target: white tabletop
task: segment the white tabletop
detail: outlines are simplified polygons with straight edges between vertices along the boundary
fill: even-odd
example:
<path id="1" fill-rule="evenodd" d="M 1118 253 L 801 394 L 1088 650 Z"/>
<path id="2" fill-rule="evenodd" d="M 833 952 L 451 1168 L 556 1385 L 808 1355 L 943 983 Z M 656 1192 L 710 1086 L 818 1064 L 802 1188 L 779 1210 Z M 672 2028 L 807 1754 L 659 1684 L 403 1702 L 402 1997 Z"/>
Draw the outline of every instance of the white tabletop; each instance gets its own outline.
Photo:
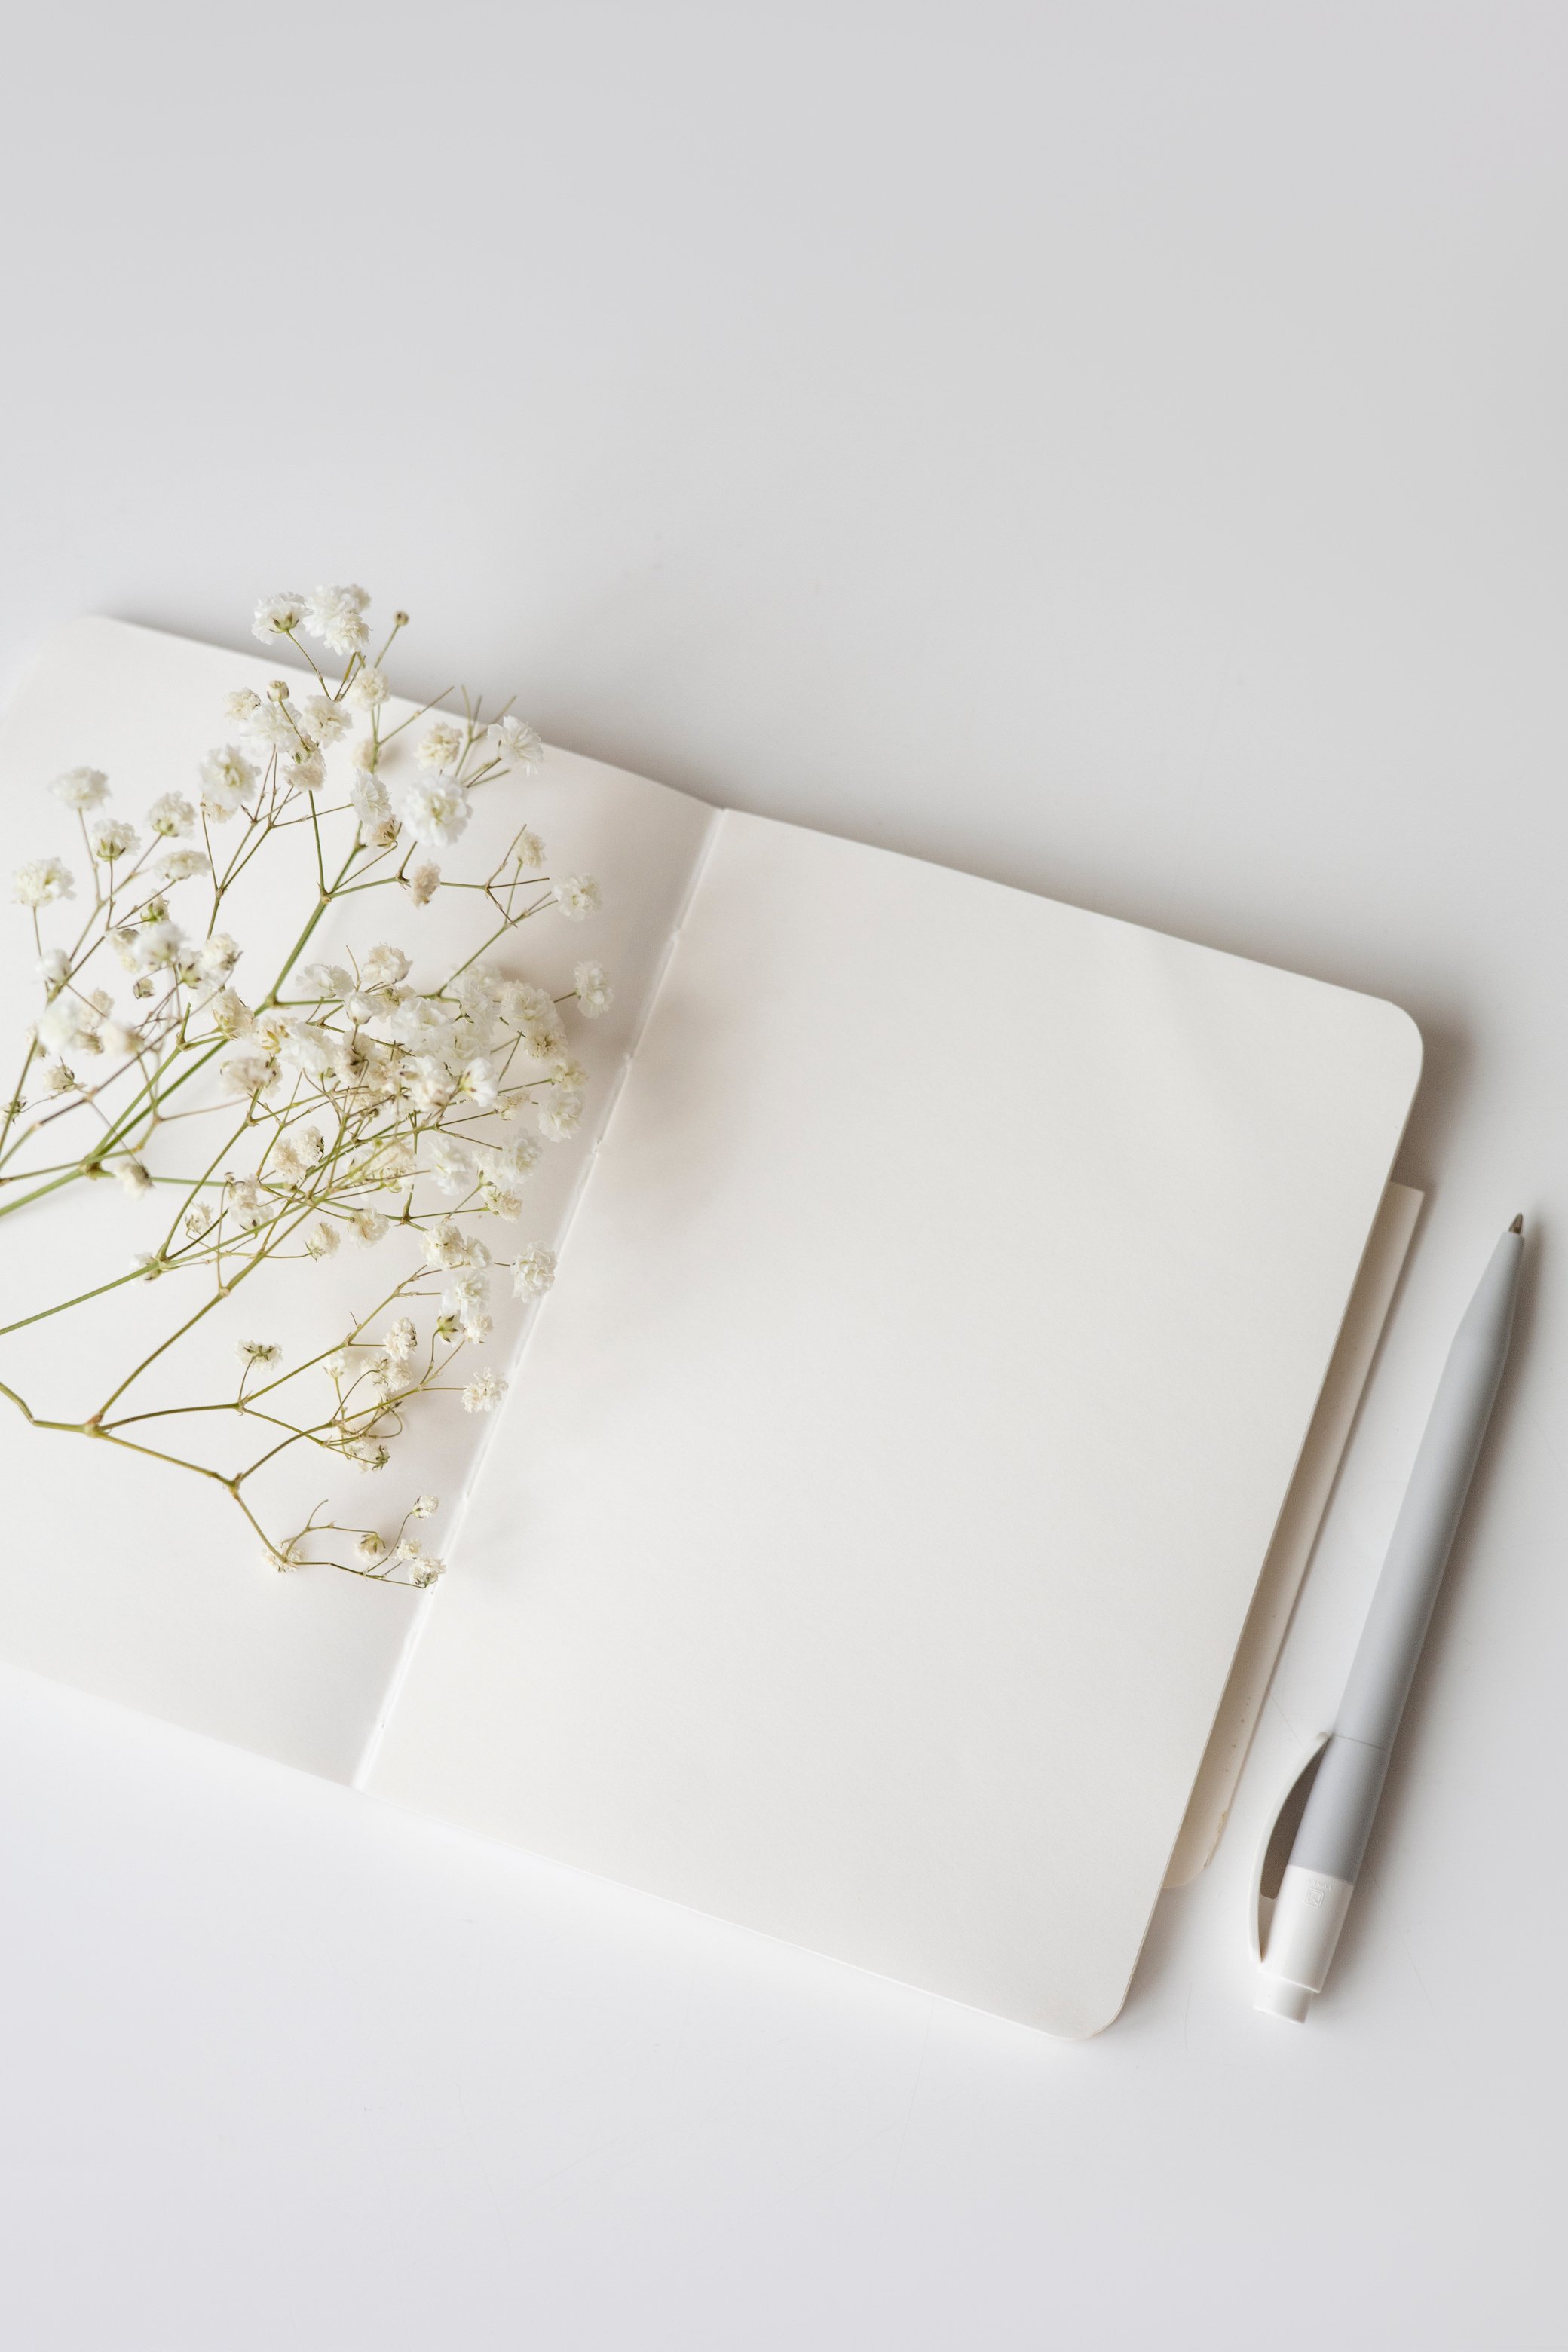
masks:
<path id="1" fill-rule="evenodd" d="M 1565 1195 L 1564 247 L 1566 21 L 1488 0 L 1435 9 L 824 5 L 772 10 L 546 3 L 528 10 L 35 13 L 13 37 L 4 173 L 12 217 L 0 666 L 74 612 L 101 609 L 242 644 L 256 593 L 346 576 L 415 611 L 411 683 L 518 689 L 546 735 L 716 798 L 915 851 L 1396 998 L 1425 1030 L 1429 1070 L 1398 1173 L 1430 1194 L 1411 1265 L 1229 1833 L 1205 1878 L 1163 1905 L 1124 2018 L 1097 2042 L 1063 2046 L 454 1834 L 27 1679 L 0 1679 L 6 2064 L 0 2226 L 9 2339 L 29 2352 L 390 2352 L 1077 2347 L 1547 2347 L 1565 2342 L 1555 2252 L 1568 1918 L 1554 1867 L 1568 1742 L 1563 1521 L 1568 1316 L 1555 1223 Z M 1331 1989 L 1303 2031 L 1253 2015 L 1242 1902 L 1256 1833 L 1297 1745 L 1330 1716 L 1450 1328 L 1499 1231 L 1521 1208 L 1532 1237 L 1519 1345 Z"/>

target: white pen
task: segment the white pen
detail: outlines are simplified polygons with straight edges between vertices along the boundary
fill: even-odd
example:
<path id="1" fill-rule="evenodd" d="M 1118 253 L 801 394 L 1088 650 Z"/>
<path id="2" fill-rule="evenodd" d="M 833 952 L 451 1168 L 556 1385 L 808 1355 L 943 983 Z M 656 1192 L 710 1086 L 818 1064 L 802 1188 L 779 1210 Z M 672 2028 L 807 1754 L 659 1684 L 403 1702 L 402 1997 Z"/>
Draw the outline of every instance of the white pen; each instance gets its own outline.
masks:
<path id="1" fill-rule="evenodd" d="M 1521 1215 L 1500 1241 L 1450 1349 L 1331 1738 L 1323 1751 L 1292 1845 L 1269 1927 L 1255 2007 L 1301 2022 L 1325 1980 L 1363 1857 L 1392 1750 L 1508 1355 L 1523 1245 Z"/>

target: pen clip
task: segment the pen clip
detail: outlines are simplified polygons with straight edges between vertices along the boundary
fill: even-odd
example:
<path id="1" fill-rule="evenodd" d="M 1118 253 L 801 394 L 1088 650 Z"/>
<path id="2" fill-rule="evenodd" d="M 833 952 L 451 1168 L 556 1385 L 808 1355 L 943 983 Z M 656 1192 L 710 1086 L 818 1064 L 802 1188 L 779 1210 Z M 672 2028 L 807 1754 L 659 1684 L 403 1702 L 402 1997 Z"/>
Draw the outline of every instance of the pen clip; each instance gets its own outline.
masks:
<path id="1" fill-rule="evenodd" d="M 1280 1884 L 1318 1765 L 1331 1735 L 1326 1731 L 1318 1734 L 1292 1766 L 1289 1779 L 1259 1841 L 1250 1881 L 1248 1912 L 1253 1958 L 1260 1961 L 1267 1948 L 1268 1927 Z"/>

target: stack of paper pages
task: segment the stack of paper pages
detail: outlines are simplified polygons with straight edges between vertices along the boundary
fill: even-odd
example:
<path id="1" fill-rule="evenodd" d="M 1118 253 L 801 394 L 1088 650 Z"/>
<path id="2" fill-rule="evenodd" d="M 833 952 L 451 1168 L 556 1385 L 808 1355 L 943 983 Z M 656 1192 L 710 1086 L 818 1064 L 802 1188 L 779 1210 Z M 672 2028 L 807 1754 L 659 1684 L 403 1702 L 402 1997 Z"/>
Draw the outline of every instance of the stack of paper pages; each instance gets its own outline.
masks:
<path id="1" fill-rule="evenodd" d="M 15 1661 L 630 1885 L 1061 2034 L 1091 2034 L 1119 2011 L 1162 1883 L 1200 1865 L 1217 1831 L 1409 1231 L 1415 1199 L 1387 1188 L 1421 1065 L 1417 1031 L 1390 1004 L 910 859 L 705 804 L 589 761 L 553 751 L 527 793 L 530 822 L 604 886 L 607 910 L 590 943 L 617 979 L 615 1010 L 590 1034 L 592 1129 L 536 1179 L 525 1236 L 560 1251 L 558 1284 L 517 1333 L 510 1391 L 476 1465 L 462 1451 L 484 1426 L 432 1406 L 428 1483 L 464 1505 L 445 1581 L 423 1595 L 322 1572 L 279 1578 L 237 1541 L 227 1498 L 194 1480 L 5 1421 L 9 1537 L 0 1573 L 0 1652 Z M 94 620 L 48 646 L 0 730 L 16 858 L 49 829 L 48 778 L 83 761 L 108 771 L 126 809 L 192 780 L 230 688 L 264 682 L 275 665 Z M 8 1298 L 58 1296 L 60 1265 L 123 1267 L 143 1241 L 136 1205 L 103 1186 L 0 1225 Z M 46 1324 L 27 1360 L 34 1384 L 79 1412 L 90 1406 L 79 1339 Z M 0 948 L 5 1018 L 17 1038 L 36 1008 L 35 950 L 18 911 Z M 460 920 L 439 896 L 426 913 L 376 917 L 375 938 Z M 368 1278 L 345 1255 L 319 1276 L 351 1303 Z M 113 1295 L 126 1331 L 144 1307 L 135 1286 Z M 567 973 L 586 933 L 548 946 Z"/>

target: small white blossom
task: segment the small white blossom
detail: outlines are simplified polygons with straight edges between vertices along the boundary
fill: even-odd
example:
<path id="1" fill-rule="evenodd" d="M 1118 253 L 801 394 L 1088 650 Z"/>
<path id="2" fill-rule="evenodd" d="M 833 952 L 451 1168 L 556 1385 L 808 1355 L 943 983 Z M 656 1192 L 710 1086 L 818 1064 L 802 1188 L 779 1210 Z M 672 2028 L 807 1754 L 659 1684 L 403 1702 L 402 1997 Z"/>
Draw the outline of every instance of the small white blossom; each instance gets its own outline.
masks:
<path id="1" fill-rule="evenodd" d="M 426 862 L 413 869 L 406 878 L 405 887 L 415 905 L 422 907 L 429 903 L 438 887 L 440 879 L 439 869 L 432 863 Z"/>
<path id="2" fill-rule="evenodd" d="M 203 976 L 210 980 L 225 980 L 231 973 L 240 957 L 241 951 L 237 942 L 227 933 L 215 933 L 203 943 L 198 952 L 199 967 Z"/>
<path id="3" fill-rule="evenodd" d="M 126 1192 L 132 1197 L 141 1196 L 152 1188 L 153 1180 L 142 1163 L 133 1156 L 118 1162 L 114 1171 Z"/>
<path id="4" fill-rule="evenodd" d="M 383 1337 L 381 1344 L 389 1360 L 395 1364 L 401 1365 L 412 1358 L 417 1349 L 417 1331 L 410 1317 L 401 1317 L 390 1325 Z"/>
<path id="5" fill-rule="evenodd" d="M 343 967 L 319 962 L 299 966 L 294 975 L 294 983 L 301 996 L 315 1002 L 342 999 L 350 993 L 353 985 L 353 975 Z"/>
<path id="6" fill-rule="evenodd" d="M 195 811 L 189 800 L 178 793 L 167 793 L 155 799 L 148 810 L 148 821 L 151 830 L 156 835 L 165 838 L 180 837 L 189 833 L 195 824 Z"/>
<path id="7" fill-rule="evenodd" d="M 122 820 L 106 819 L 100 821 L 90 829 L 89 837 L 94 856 L 104 862 L 111 864 L 134 852 L 138 845 L 138 837 L 133 827 Z"/>
<path id="8" fill-rule="evenodd" d="M 425 847 L 450 847 L 456 844 L 468 825 L 472 810 L 466 787 L 453 781 L 437 777 L 405 779 L 398 787 L 395 803 L 396 813 L 416 842 Z"/>
<path id="9" fill-rule="evenodd" d="M 423 1520 L 434 1516 L 439 1507 L 439 1500 L 434 1494 L 424 1493 L 416 1496 L 410 1508 L 409 1517 Z"/>
<path id="10" fill-rule="evenodd" d="M 336 1225 L 323 1219 L 311 1227 L 303 1238 L 306 1252 L 314 1259 L 324 1259 L 335 1255 L 341 1244 L 341 1233 Z"/>
<path id="11" fill-rule="evenodd" d="M 426 1554 L 417 1539 L 406 1536 L 400 1540 L 394 1556 L 398 1564 L 407 1566 L 410 1583 L 421 1589 L 434 1583 L 445 1571 L 444 1562 Z M 484 1406 L 474 1410 L 489 1410 Z"/>
<path id="12" fill-rule="evenodd" d="M 489 1254 L 474 1237 L 464 1234 L 452 1217 L 445 1217 L 425 1234 L 424 1247 L 426 1265 L 435 1269 L 446 1270 L 489 1263 Z"/>
<path id="13" fill-rule="evenodd" d="M 593 876 L 570 876 L 562 878 L 554 887 L 554 897 L 562 913 L 568 920 L 580 921 L 599 908 L 601 902 L 599 884 Z"/>
<path id="14" fill-rule="evenodd" d="M 543 759 L 543 749 L 539 735 L 531 726 L 518 717 L 509 715 L 501 719 L 497 731 L 500 751 L 504 756 L 528 772 L 537 766 Z"/>
<path id="15" fill-rule="evenodd" d="M 527 826 L 522 826 L 516 838 L 513 854 L 520 873 L 542 873 L 545 861 L 544 846 L 539 836 Z"/>
<path id="16" fill-rule="evenodd" d="M 303 706 L 306 727 L 320 748 L 326 750 L 350 731 L 352 720 L 340 703 L 326 696 L 318 695 L 307 698 Z"/>
<path id="17" fill-rule="evenodd" d="M 492 1370 L 487 1370 L 465 1385 L 461 1392 L 462 1410 L 471 1414 L 489 1413 L 505 1391 L 507 1382 Z"/>
<path id="18" fill-rule="evenodd" d="M 562 1090 L 539 1107 L 539 1123 L 541 1130 L 550 1140 L 559 1142 L 568 1139 L 580 1127 L 583 1108 L 582 1096 L 572 1090 Z"/>
<path id="19" fill-rule="evenodd" d="M 277 681 L 273 694 L 260 701 L 243 724 L 247 740 L 268 751 L 288 756 L 305 749 L 300 729 L 294 717 L 285 681 Z"/>
<path id="20" fill-rule="evenodd" d="M 264 642 L 288 635 L 304 621 L 307 601 L 296 593 L 284 593 L 262 600 L 256 605 L 252 627 L 253 635 Z"/>
<path id="21" fill-rule="evenodd" d="M 233 746 L 221 746 L 211 751 L 201 761 L 198 772 L 202 787 L 202 808 L 210 820 L 222 823 L 230 819 L 254 797 L 259 777 L 256 766 Z"/>
<path id="22" fill-rule="evenodd" d="M 366 663 L 356 673 L 347 690 L 345 698 L 359 709 L 368 712 L 377 710 L 385 699 L 389 690 L 385 675 L 379 667 Z"/>
<path id="23" fill-rule="evenodd" d="M 226 1185 L 227 1211 L 236 1225 L 245 1231 L 254 1231 L 266 1222 L 269 1212 L 266 1197 L 256 1180 L 229 1178 Z"/>
<path id="24" fill-rule="evenodd" d="M 524 1250 L 510 1265 L 514 1293 L 517 1297 L 524 1298 L 542 1295 L 552 1286 L 556 1273 L 556 1258 L 552 1250 L 534 1244 Z"/>
<path id="25" fill-rule="evenodd" d="M 252 688 L 243 688 L 230 692 L 224 698 L 223 707 L 226 717 L 237 723 L 243 723 L 258 708 L 260 698 Z"/>
<path id="26" fill-rule="evenodd" d="M 357 1560 L 369 1568 L 379 1563 L 387 1556 L 387 1547 L 383 1538 L 376 1531 L 369 1530 L 359 1537 L 353 1549 Z"/>
<path id="27" fill-rule="evenodd" d="M 582 1010 L 586 1018 L 595 1019 L 603 1014 L 613 1002 L 613 990 L 602 965 L 595 961 L 581 962 L 575 967 L 574 976 L 574 988 Z"/>
<path id="28" fill-rule="evenodd" d="M 489 1061 L 480 1055 L 467 1063 L 458 1074 L 456 1096 L 472 1107 L 473 1113 L 483 1113 L 494 1109 L 498 1090 L 496 1076 Z"/>
<path id="29" fill-rule="evenodd" d="M 237 1351 L 243 1364 L 265 1368 L 281 1361 L 281 1349 L 279 1344 L 256 1340 L 242 1340 L 237 1345 Z"/>
<path id="30" fill-rule="evenodd" d="M 416 759 L 423 768 L 440 773 L 448 773 L 460 764 L 466 744 L 465 730 L 450 719 L 438 718 L 428 729 L 416 748 Z"/>
<path id="31" fill-rule="evenodd" d="M 171 887 L 182 881 L 210 871 L 209 861 L 205 853 L 190 845 L 175 849 L 166 854 L 160 862 L 159 871 L 162 880 Z"/>
<path id="32" fill-rule="evenodd" d="M 56 949 L 45 951 L 35 967 L 37 977 L 47 988 L 52 991 L 62 985 L 69 974 L 70 965 L 69 958 L 63 950 Z"/>
<path id="33" fill-rule="evenodd" d="M 74 878 L 60 858 L 50 856 L 23 865 L 14 876 L 13 893 L 16 901 L 25 907 L 35 908 L 75 895 Z"/>
<path id="34" fill-rule="evenodd" d="M 349 1213 L 349 1221 L 357 1241 L 363 1245 L 373 1246 L 384 1238 L 389 1228 L 389 1220 L 383 1213 L 355 1207 Z"/>
<path id="35" fill-rule="evenodd" d="M 426 1139 L 426 1157 L 427 1168 L 441 1191 L 450 1196 L 459 1196 L 471 1190 L 475 1180 L 475 1166 L 468 1150 L 456 1139 L 443 1133 L 436 1133 Z"/>
<path id="36" fill-rule="evenodd" d="M 237 1095 L 256 1095 L 268 1087 L 278 1076 L 278 1065 L 264 1052 L 255 1047 L 247 1047 L 227 1057 L 221 1066 L 220 1076 L 226 1087 Z"/>
<path id="37" fill-rule="evenodd" d="M 242 998 L 231 990 L 225 989 L 218 992 L 208 1003 L 207 1012 L 219 1035 L 233 1038 L 247 1034 L 254 1028 L 254 1016 Z"/>
<path id="38" fill-rule="evenodd" d="M 213 1213 L 203 1204 L 198 1203 L 188 1212 L 184 1220 L 184 1230 L 187 1237 L 193 1241 L 200 1238 L 207 1231 L 213 1221 Z"/>
<path id="39" fill-rule="evenodd" d="M 363 650 L 369 640 L 369 629 L 363 616 L 369 599 L 366 591 L 355 585 L 318 586 L 305 601 L 301 617 L 307 633 L 323 642 L 330 652 L 347 656 Z"/>
<path id="40" fill-rule="evenodd" d="M 108 797 L 108 779 L 103 772 L 89 767 L 79 767 L 68 771 L 56 778 L 49 788 L 54 796 L 67 807 L 78 811 L 85 811 L 99 805 Z"/>
<path id="41" fill-rule="evenodd" d="M 320 789 L 325 779 L 325 762 L 320 751 L 297 749 L 279 757 L 279 777 L 286 789 L 312 793 Z"/>
<path id="42" fill-rule="evenodd" d="M 410 969 L 410 959 L 402 950 L 392 945 L 382 943 L 372 947 L 360 961 L 359 970 L 362 985 L 368 990 L 383 990 L 395 986 L 405 978 Z"/>

